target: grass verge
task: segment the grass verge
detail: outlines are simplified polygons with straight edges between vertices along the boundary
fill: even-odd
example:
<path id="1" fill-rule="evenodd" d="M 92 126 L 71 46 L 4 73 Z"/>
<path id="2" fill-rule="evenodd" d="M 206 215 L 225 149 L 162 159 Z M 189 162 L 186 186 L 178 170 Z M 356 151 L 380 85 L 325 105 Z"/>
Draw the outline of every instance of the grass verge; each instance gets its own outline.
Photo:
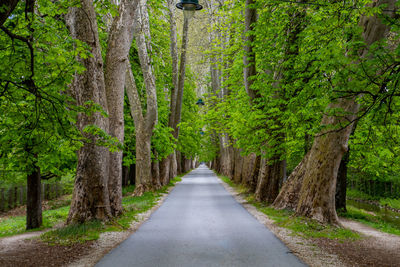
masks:
<path id="1" fill-rule="evenodd" d="M 159 190 L 152 192 L 147 192 L 139 197 L 135 197 L 131 196 L 134 189 L 134 186 L 124 188 L 123 193 L 125 196 L 122 203 L 125 211 L 122 215 L 107 223 L 104 223 L 97 221 L 88 222 L 83 224 L 69 225 L 65 227 L 47 232 L 41 235 L 41 239 L 51 245 L 71 245 L 75 243 L 84 243 L 93 240 L 97 240 L 102 232 L 119 231 L 124 231 L 129 229 L 131 223 L 138 220 L 137 215 L 146 212 L 156 205 L 158 201 L 164 193 L 167 193 L 169 188 L 175 185 L 185 174 L 183 174 L 170 181 L 169 185 L 163 187 Z"/>
<path id="2" fill-rule="evenodd" d="M 298 235 L 307 238 L 324 238 L 335 239 L 340 241 L 349 240 L 356 240 L 361 238 L 359 234 L 347 229 L 328 225 L 323 225 L 313 220 L 307 218 L 295 216 L 292 211 L 284 210 L 278 210 L 259 202 L 255 201 L 253 194 L 247 194 L 245 189 L 241 185 L 237 185 L 226 176 L 219 176 L 219 178 L 232 187 L 239 193 L 243 194 L 245 193 L 246 199 L 248 203 L 254 206 L 261 212 L 265 214 L 274 221 L 277 226 L 283 227 L 292 230 L 293 235 Z"/>

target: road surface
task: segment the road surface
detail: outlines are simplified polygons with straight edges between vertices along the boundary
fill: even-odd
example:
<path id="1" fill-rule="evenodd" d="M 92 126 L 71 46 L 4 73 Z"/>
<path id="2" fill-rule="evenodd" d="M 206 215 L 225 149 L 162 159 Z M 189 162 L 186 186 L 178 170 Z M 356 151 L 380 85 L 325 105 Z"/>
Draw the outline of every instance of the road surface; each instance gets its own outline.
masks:
<path id="1" fill-rule="evenodd" d="M 306 266 L 299 259 L 290 252 L 288 248 L 239 204 L 225 189 L 216 177 L 214 173 L 205 166 L 201 166 L 184 177 L 181 183 L 177 184 L 165 201 L 137 231 L 103 258 L 96 266 L 101 267 L 137 266 L 144 267 L 182 267 L 191 266 L 196 267 L 227 266 L 231 267 L 236 266 L 254 267 L 263 266 Z"/>

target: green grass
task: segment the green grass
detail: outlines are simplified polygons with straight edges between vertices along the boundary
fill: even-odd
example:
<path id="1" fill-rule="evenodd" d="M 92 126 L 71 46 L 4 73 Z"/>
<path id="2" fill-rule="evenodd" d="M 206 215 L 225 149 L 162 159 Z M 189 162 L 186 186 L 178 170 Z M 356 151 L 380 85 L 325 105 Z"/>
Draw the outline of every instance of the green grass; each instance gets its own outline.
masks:
<path id="1" fill-rule="evenodd" d="M 98 239 L 101 231 L 105 229 L 105 225 L 102 222 L 94 220 L 95 221 L 88 222 L 83 224 L 79 224 L 69 225 L 65 227 L 47 232 L 41 235 L 41 239 L 51 245 L 62 245 L 67 246 L 76 243 L 83 243 L 89 241 Z"/>
<path id="2" fill-rule="evenodd" d="M 246 194 L 246 190 L 243 186 L 234 184 L 234 182 L 227 177 L 223 176 L 219 176 L 221 179 L 235 189 L 238 193 L 245 193 L 247 202 L 252 205 L 265 214 L 274 221 L 276 225 L 292 230 L 293 234 L 308 238 L 326 238 L 340 240 L 340 241 L 347 240 L 356 240 L 360 238 L 360 235 L 350 230 L 339 227 L 328 225 L 323 225 L 313 220 L 302 217 L 294 216 L 294 212 L 286 210 L 278 210 L 254 200 L 254 195 L 250 194 Z"/>
<path id="3" fill-rule="evenodd" d="M 30 232 L 26 230 L 26 216 L 16 216 L 14 217 L 9 217 L 0 221 L 0 237 L 13 236 L 11 235 L 21 234 L 25 232 Z M 29 231 L 34 231 L 46 229 L 50 228 L 66 220 L 69 210 L 69 206 L 65 206 L 50 210 L 43 211 L 43 222 L 42 226 L 38 229 L 33 229 Z"/>
<path id="4" fill-rule="evenodd" d="M 133 197 L 132 193 L 135 187 L 131 186 L 123 189 L 124 196 L 122 203 L 125 212 L 122 215 L 107 223 L 103 223 L 98 221 L 89 222 L 84 224 L 69 225 L 60 229 L 53 230 L 46 233 L 41 236 L 42 240 L 50 244 L 67 245 L 71 245 L 75 243 L 83 243 L 92 240 L 98 239 L 101 233 L 112 231 L 124 231 L 130 228 L 131 223 L 137 220 L 137 215 L 145 212 L 154 207 L 162 195 L 162 194 L 167 192 L 170 187 L 175 185 L 179 180 L 180 182 L 183 175 L 180 175 L 172 180 L 169 185 L 165 186 L 159 190 L 152 192 L 147 192 L 138 197 Z"/>
<path id="5" fill-rule="evenodd" d="M 343 217 L 357 221 L 384 232 L 397 235 L 400 235 L 400 230 L 399 226 L 393 223 L 386 221 L 380 216 L 379 215 L 375 216 L 369 213 L 368 213 L 364 210 L 348 205 L 347 206 L 347 211 L 346 213 L 342 213 L 338 214 L 342 217 Z"/>

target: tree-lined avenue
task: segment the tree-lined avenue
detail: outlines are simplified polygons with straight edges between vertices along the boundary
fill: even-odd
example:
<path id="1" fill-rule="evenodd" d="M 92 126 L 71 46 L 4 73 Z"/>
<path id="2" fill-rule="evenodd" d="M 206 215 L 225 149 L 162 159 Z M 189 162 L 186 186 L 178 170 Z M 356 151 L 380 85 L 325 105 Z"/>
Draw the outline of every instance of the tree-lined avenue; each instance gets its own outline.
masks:
<path id="1" fill-rule="evenodd" d="M 243 266 L 306 266 L 292 254 L 286 246 L 242 207 L 224 188 L 214 174 L 206 166 L 202 165 L 184 177 L 183 181 L 176 186 L 159 209 L 134 234 L 104 257 L 96 266 L 153 266 Z"/>

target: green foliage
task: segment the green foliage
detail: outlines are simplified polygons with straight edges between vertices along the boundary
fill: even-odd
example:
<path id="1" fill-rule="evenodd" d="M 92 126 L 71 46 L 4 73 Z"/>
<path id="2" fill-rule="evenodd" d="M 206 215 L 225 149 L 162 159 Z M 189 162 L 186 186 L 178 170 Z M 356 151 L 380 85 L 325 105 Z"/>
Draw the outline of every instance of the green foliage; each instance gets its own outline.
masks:
<path id="1" fill-rule="evenodd" d="M 33 168 L 40 167 L 42 173 L 52 173 L 60 176 L 73 170 L 76 160 L 76 151 L 80 146 L 80 135 L 73 125 L 79 108 L 73 106 L 73 101 L 67 92 L 67 86 L 71 81 L 75 72 L 83 72 L 82 68 L 75 60 L 76 56 L 86 57 L 88 54 L 83 44 L 71 38 L 65 25 L 59 18 L 68 11 L 68 7 L 74 4 L 67 1 L 50 2 L 46 1 L 38 1 L 36 14 L 29 14 L 25 17 L 23 1 L 19 4 L 11 17 L 5 22 L 4 26 L 8 31 L 0 31 L 0 151 L 0 168 L 7 173 L 7 179 L 12 180 L 16 183 L 22 183 L 23 177 L 31 172 Z M 20 40 L 11 37 L 14 35 L 21 36 Z"/>

